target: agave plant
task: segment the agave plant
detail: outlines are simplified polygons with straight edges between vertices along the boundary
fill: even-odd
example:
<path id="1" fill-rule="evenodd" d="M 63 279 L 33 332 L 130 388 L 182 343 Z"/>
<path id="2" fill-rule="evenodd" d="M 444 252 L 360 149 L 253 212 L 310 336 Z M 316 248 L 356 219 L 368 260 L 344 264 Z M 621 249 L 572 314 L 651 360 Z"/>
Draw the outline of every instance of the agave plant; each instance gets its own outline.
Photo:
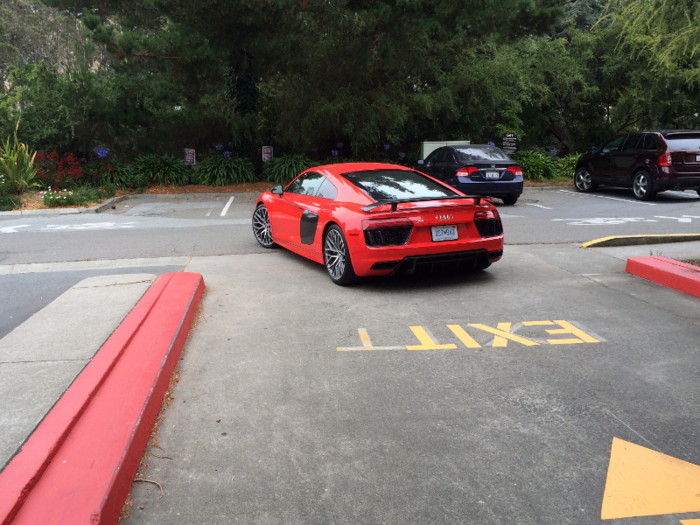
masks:
<path id="1" fill-rule="evenodd" d="M 20 194 L 31 188 L 39 186 L 35 180 L 36 176 L 36 169 L 33 164 L 37 152 L 31 152 L 28 146 L 20 142 L 17 135 L 19 124 L 19 120 L 14 133 L 14 140 L 11 145 L 10 136 L 5 143 L 0 142 L 0 174 L 4 179 L 6 184 L 9 184 L 12 193 Z"/>

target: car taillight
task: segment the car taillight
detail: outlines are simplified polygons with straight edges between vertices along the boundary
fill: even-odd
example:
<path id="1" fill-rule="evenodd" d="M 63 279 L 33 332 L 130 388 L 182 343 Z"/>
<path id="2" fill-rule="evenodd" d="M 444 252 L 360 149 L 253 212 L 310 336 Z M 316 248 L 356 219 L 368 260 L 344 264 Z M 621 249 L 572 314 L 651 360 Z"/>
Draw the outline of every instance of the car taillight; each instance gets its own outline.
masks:
<path id="1" fill-rule="evenodd" d="M 672 154 L 668 153 L 660 156 L 658 162 L 658 166 L 667 167 L 671 166 L 672 164 L 671 159 L 671 155 Z"/>
<path id="2" fill-rule="evenodd" d="M 462 167 L 457 171 L 456 176 L 459 177 L 468 177 L 473 173 L 474 173 L 480 170 L 479 169 L 475 167 Z"/>
<path id="3" fill-rule="evenodd" d="M 500 219 L 497 211 L 493 210 L 489 210 L 487 211 L 483 211 L 477 212 L 474 216 L 474 220 Z"/>
<path id="4" fill-rule="evenodd" d="M 412 227 L 413 225 L 412 221 L 406 218 L 399 218 L 395 219 L 376 219 L 372 220 L 363 218 L 362 223 L 363 230 L 367 231 L 385 229 L 389 228 Z"/>
<path id="5" fill-rule="evenodd" d="M 392 205 L 390 204 L 384 204 L 386 205 L 381 205 L 370 209 L 367 213 L 382 213 L 391 212 L 392 210 Z"/>

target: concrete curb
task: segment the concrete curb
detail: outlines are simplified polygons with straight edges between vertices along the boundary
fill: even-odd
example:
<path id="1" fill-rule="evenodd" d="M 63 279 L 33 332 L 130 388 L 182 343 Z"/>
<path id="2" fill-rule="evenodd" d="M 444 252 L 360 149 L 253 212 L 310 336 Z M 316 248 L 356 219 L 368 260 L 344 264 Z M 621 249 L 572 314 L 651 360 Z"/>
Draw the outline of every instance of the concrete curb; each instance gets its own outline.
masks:
<path id="1" fill-rule="evenodd" d="M 598 239 L 587 242 L 581 245 L 581 248 L 602 247 L 609 247 L 630 246 L 652 244 L 660 244 L 696 241 L 700 240 L 700 233 L 696 234 L 667 234 L 645 235 L 613 236 Z"/>
<path id="2" fill-rule="evenodd" d="M 536 191 L 557 190 L 562 189 L 571 190 L 575 190 L 575 186 L 566 186 L 563 185 L 559 186 L 524 186 L 523 194 L 526 191 Z"/>
<path id="3" fill-rule="evenodd" d="M 100 213 L 110 208 L 114 205 L 125 200 L 132 199 L 161 199 L 182 198 L 205 197 L 233 197 L 254 195 L 257 197 L 260 193 L 255 192 L 253 193 L 204 193 L 182 194 L 145 194 L 125 195 L 113 198 L 99 205 L 87 208 L 60 208 L 33 210 L 23 210 L 0 212 L 0 216 L 61 215 L 77 214 L 96 213 Z"/>
<path id="4" fill-rule="evenodd" d="M 645 256 L 641 257 L 628 258 L 626 268 L 626 272 L 687 294 L 700 298 L 700 267 L 695 266 L 661 256 Z"/>
<path id="5" fill-rule="evenodd" d="M 129 491 L 158 413 L 173 370 L 178 360 L 204 289 L 203 276 L 193 273 L 172 273 L 162 275 L 150 288 L 48 414 L 0 475 L 0 524 L 73 523 L 115 523 Z"/>

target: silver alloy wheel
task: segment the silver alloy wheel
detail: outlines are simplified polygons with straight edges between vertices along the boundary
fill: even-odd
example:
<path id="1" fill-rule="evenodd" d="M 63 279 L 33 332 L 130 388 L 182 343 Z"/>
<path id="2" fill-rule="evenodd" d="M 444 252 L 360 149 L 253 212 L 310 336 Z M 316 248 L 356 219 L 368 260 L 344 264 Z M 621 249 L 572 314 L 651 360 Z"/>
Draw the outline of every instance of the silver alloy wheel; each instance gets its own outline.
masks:
<path id="1" fill-rule="evenodd" d="M 264 205 L 259 205 L 254 212 L 252 224 L 254 234 L 257 240 L 263 247 L 268 248 L 272 247 L 274 244 L 271 233 L 271 230 L 268 213 Z"/>
<path id="2" fill-rule="evenodd" d="M 591 176 L 589 172 L 585 170 L 580 170 L 582 171 L 577 172 L 575 178 L 575 184 L 578 189 L 585 192 L 591 189 L 592 184 L 592 180 Z"/>
<path id="3" fill-rule="evenodd" d="M 327 270 L 331 278 L 335 281 L 341 279 L 345 272 L 346 262 L 346 249 L 344 239 L 338 230 L 334 229 L 330 229 L 327 234 L 324 245 L 324 257 Z"/>
<path id="4" fill-rule="evenodd" d="M 636 197 L 641 199 L 645 197 L 649 190 L 650 182 L 646 173 L 642 172 L 637 175 L 634 180 L 633 185 L 633 190 Z"/>

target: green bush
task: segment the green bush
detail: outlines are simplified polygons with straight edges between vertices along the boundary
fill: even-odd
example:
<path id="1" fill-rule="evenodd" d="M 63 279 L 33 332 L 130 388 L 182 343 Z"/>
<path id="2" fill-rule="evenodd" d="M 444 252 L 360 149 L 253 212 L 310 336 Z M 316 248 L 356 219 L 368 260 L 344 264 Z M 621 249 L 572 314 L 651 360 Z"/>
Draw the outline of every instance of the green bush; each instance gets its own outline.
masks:
<path id="1" fill-rule="evenodd" d="M 34 165 L 34 160 L 36 156 L 36 152 L 31 152 L 26 145 L 18 141 L 17 132 L 19 125 L 19 121 L 14 132 L 14 140 L 11 145 L 9 136 L 5 143 L 0 142 L 0 175 L 4 180 L 3 185 L 9 184 L 9 193 L 21 194 L 31 188 L 38 186 L 36 179 L 37 171 Z"/>
<path id="2" fill-rule="evenodd" d="M 161 157 L 153 155 L 141 156 L 134 162 L 133 167 L 134 172 L 137 177 L 142 177 L 148 183 L 157 183 L 162 187 L 167 184 L 171 184 L 175 186 L 185 185 L 189 182 L 190 174 L 183 160 L 174 158 L 169 155 L 165 155 Z"/>
<path id="3" fill-rule="evenodd" d="M 98 174 L 97 181 L 97 185 L 102 187 L 111 186 L 121 189 L 132 188 L 144 188 L 148 183 L 147 176 L 138 174 L 132 165 L 118 164 L 113 165 L 104 165 L 97 167 Z"/>
<path id="4" fill-rule="evenodd" d="M 243 158 L 227 158 L 221 154 L 208 158 L 195 166 L 194 181 L 199 184 L 214 186 L 222 186 L 247 182 L 256 182 L 256 176 L 253 164 L 250 160 Z"/>
<path id="5" fill-rule="evenodd" d="M 19 196 L 3 195 L 0 192 L 0 211 L 9 211 L 17 209 L 21 206 L 21 200 Z"/>
<path id="6" fill-rule="evenodd" d="M 562 158 L 557 160 L 556 165 L 556 172 L 558 177 L 565 178 L 573 178 L 575 174 L 575 170 L 577 162 L 581 154 L 574 154 L 572 155 L 568 155 Z"/>
<path id="7" fill-rule="evenodd" d="M 263 171 L 263 177 L 265 181 L 272 182 L 283 185 L 289 182 L 302 172 L 319 164 L 314 162 L 304 155 L 286 155 L 272 159 L 264 164 Z"/>
<path id="8" fill-rule="evenodd" d="M 83 187 L 72 191 L 54 191 L 50 190 L 46 191 L 43 197 L 43 201 L 46 206 L 51 208 L 63 206 L 86 206 L 89 204 L 99 202 L 114 195 L 114 191 L 103 191 L 93 188 L 87 188 Z"/>
<path id="9" fill-rule="evenodd" d="M 523 175 L 526 180 L 534 180 L 541 181 L 554 178 L 556 171 L 555 163 L 553 157 L 538 152 L 527 151 L 516 154 L 513 158 L 523 169 Z"/>

